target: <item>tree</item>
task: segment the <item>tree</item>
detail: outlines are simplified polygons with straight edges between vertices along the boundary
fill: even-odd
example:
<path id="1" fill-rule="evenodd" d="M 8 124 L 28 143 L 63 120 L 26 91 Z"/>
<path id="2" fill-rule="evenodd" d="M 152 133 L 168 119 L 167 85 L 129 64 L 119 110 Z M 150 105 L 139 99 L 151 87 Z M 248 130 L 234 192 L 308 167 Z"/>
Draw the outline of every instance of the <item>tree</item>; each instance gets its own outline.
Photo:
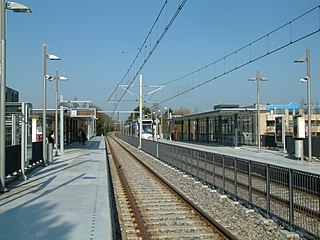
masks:
<path id="1" fill-rule="evenodd" d="M 183 116 L 191 114 L 191 110 L 186 108 L 181 108 L 179 109 L 174 111 L 175 115 L 179 115 Z"/>
<path id="2" fill-rule="evenodd" d="M 133 111 L 128 117 L 127 121 L 133 121 L 135 119 L 139 118 L 139 108 L 140 110 L 139 106 L 137 107 L 133 110 Z M 143 118 L 151 118 L 151 110 L 147 107 L 144 106 L 142 109 L 142 112 Z"/>
<path id="3" fill-rule="evenodd" d="M 96 123 L 96 127 L 97 135 L 104 135 L 109 132 L 114 131 L 114 124 L 115 122 L 110 116 L 103 112 L 100 108 L 92 104 L 90 104 L 91 109 L 92 108 L 96 108 L 97 113 L 96 114 L 97 119 Z"/>
<path id="4" fill-rule="evenodd" d="M 174 115 L 179 115 L 183 116 L 192 114 L 191 113 L 191 110 L 186 108 L 181 108 L 179 109 L 174 111 Z M 184 135 L 182 134 L 187 133 L 188 129 L 186 128 L 188 128 L 187 124 L 184 124 L 184 127 L 183 132 L 179 132 L 179 135 Z M 176 127 L 178 126 L 174 126 L 172 127 Z"/>
<path id="5" fill-rule="evenodd" d="M 80 105 L 79 104 L 75 102 L 76 103 L 72 103 L 72 107 L 74 108 L 78 108 Z M 75 96 L 73 99 L 73 101 L 78 101 L 78 98 Z"/>

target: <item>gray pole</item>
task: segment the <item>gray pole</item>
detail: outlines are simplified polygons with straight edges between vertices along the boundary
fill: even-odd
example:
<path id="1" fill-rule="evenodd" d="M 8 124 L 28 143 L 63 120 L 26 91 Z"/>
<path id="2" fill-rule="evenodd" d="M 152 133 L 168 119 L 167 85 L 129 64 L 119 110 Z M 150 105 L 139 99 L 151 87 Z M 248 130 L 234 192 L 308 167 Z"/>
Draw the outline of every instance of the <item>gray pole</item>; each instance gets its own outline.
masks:
<path id="1" fill-rule="evenodd" d="M 308 161 L 311 162 L 312 160 L 312 141 L 311 116 L 311 85 L 310 66 L 310 48 L 307 48 L 306 53 L 307 71 L 307 85 L 308 111 Z"/>
<path id="2" fill-rule="evenodd" d="M 258 153 L 262 152 L 261 151 L 261 144 L 260 137 L 261 139 L 260 129 L 260 81 L 266 81 L 269 79 L 260 77 L 260 74 L 258 70 L 256 72 L 256 77 L 247 79 L 250 81 L 257 81 L 257 131 L 258 149 Z"/>
<path id="3" fill-rule="evenodd" d="M 47 49 L 47 45 L 45 44 L 43 44 L 43 116 L 42 133 L 42 137 L 43 145 L 42 143 L 43 153 L 43 162 L 44 166 L 47 166 L 47 151 L 46 146 L 47 148 L 46 139 L 46 65 Z"/>
<path id="4" fill-rule="evenodd" d="M 5 151 L 5 125 L 6 103 L 6 0 L 1 0 L 0 5 L 0 25 L 1 51 L 0 56 L 1 54 L 0 65 L 0 96 L 1 94 L 0 101 L 0 158 L 0 191 L 3 192 L 7 191 L 5 184 L 5 167 L 6 163 L 5 162 L 6 158 Z M 22 7 L 17 9 L 10 8 L 15 12 L 31 12 L 31 10 L 24 5 L 18 4 Z"/>
<path id="5" fill-rule="evenodd" d="M 62 105 L 60 105 L 60 153 L 61 155 L 64 151 L 64 110 Z M 63 100 L 61 95 L 60 104 Z"/>
<path id="6" fill-rule="evenodd" d="M 20 179 L 23 180 L 27 180 L 27 178 L 25 174 L 25 161 L 27 158 L 27 132 L 28 124 L 27 107 L 25 103 L 23 101 L 22 103 L 22 107 L 21 130 L 22 134 L 21 139 L 21 175 Z"/>
<path id="7" fill-rule="evenodd" d="M 170 121 L 168 120 L 168 132 L 169 138 L 167 139 L 171 140 L 171 136 L 170 125 Z M 169 107 L 168 109 L 168 119 L 170 119 L 171 119 L 170 114 Z"/>
<path id="8" fill-rule="evenodd" d="M 163 112 L 161 109 L 161 119 L 160 132 L 160 138 L 163 139 Z"/>
<path id="9" fill-rule="evenodd" d="M 262 152 L 261 151 L 260 133 L 260 80 L 259 71 L 256 71 L 257 90 L 257 104 L 258 114 L 257 125 L 258 141 L 258 153 Z"/>
<path id="10" fill-rule="evenodd" d="M 141 141 L 142 133 L 142 100 L 143 102 L 142 97 L 142 75 L 140 75 L 140 79 L 139 90 L 140 93 L 138 94 L 140 95 L 139 98 L 139 119 L 140 123 L 139 128 L 139 144 L 138 148 L 141 149 L 142 145 L 142 139 Z"/>
<path id="11" fill-rule="evenodd" d="M 0 13 L 1 17 L 0 18 L 1 24 L 0 22 L 1 28 L 1 62 L 0 66 L 1 70 L 1 87 L 0 85 L 1 91 L 0 90 L 1 97 L 0 101 L 1 106 L 0 115 L 0 129 L 1 133 L 0 140 L 0 158 L 1 164 L 0 166 L 1 170 L 0 179 L 1 177 L 0 186 L 0 191 L 3 192 L 7 191 L 7 189 L 5 185 L 5 168 L 6 164 L 5 161 L 6 157 L 5 152 L 5 124 L 6 102 L 6 11 L 5 6 L 6 8 L 6 4 L 5 0 L 1 0 L 0 7 Z"/>
<path id="12" fill-rule="evenodd" d="M 56 100 L 55 105 L 55 156 L 58 156 L 58 135 L 59 137 L 58 132 L 58 80 L 59 82 L 58 68 L 56 68 L 56 90 L 55 94 L 56 99 L 54 100 Z"/>

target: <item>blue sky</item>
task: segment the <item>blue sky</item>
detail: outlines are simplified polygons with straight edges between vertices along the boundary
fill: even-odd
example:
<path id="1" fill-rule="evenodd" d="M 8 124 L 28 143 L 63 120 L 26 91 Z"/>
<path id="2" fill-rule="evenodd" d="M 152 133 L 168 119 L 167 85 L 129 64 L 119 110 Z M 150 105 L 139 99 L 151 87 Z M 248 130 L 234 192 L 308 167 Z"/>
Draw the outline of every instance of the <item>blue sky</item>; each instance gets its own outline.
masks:
<path id="1" fill-rule="evenodd" d="M 81 100 L 90 100 L 104 110 L 112 110 L 113 106 L 107 100 L 128 69 L 153 23 L 164 2 L 159 0 L 114 1 L 104 0 L 81 1 L 69 0 L 26 0 L 20 2 L 32 8 L 32 14 L 19 14 L 7 11 L 7 85 L 19 91 L 21 101 L 31 102 L 35 108 L 42 108 L 42 44 L 47 43 L 49 53 L 61 56 L 62 60 L 58 62 L 47 61 L 47 73 L 53 75 L 57 66 L 61 75 L 69 77 L 69 81 L 59 83 L 59 91 L 68 101 L 76 97 Z M 142 72 L 144 85 L 160 85 L 180 77 L 206 65 L 240 48 L 254 40 L 290 21 L 301 14 L 320 4 L 320 0 L 281 0 L 259 1 L 251 0 L 239 1 L 189 0 L 154 53 Z M 266 57 L 215 80 L 193 91 L 162 104 L 162 107 L 181 108 L 188 108 L 192 111 L 210 111 L 215 104 L 236 103 L 242 106 L 256 103 L 256 83 L 246 81 L 259 70 L 263 77 L 268 77 L 270 81 L 261 83 L 261 103 L 285 104 L 294 101 L 299 103 L 307 99 L 305 85 L 298 80 L 306 75 L 306 64 L 293 64 L 294 59 L 305 57 L 306 48 L 310 47 L 311 53 L 312 102 L 319 104 L 320 76 L 320 33 L 316 34 Z M 306 19 L 302 24 L 295 26 L 293 34 L 297 34 L 314 25 L 320 27 L 319 10 L 315 18 Z M 55 85 L 51 82 L 47 83 L 48 108 L 53 108 Z M 164 16 L 169 20 L 181 1 L 170 0 Z M 126 101 L 118 105 L 118 110 L 131 110 L 137 106 L 136 102 Z M 171 89 L 167 88 L 154 95 L 152 101 L 159 101 Z M 280 45 L 288 37 L 285 31 L 274 39 Z M 136 97 L 127 96 L 123 100 L 132 100 Z M 138 87 L 131 90 L 138 95 Z M 255 51 L 259 52 L 259 44 Z M 152 37 L 156 39 L 156 32 Z M 137 80 L 134 85 L 139 85 Z M 119 94 L 123 92 L 119 89 Z"/>

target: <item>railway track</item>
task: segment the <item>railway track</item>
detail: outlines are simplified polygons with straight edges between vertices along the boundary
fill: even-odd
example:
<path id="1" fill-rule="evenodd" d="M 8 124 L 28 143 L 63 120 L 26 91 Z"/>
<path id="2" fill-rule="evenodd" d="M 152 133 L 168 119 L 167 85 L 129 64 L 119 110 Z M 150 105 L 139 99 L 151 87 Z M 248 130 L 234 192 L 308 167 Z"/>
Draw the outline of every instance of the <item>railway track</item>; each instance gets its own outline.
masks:
<path id="1" fill-rule="evenodd" d="M 192 157 L 187 157 L 183 159 L 174 166 L 178 166 L 186 172 L 188 172 L 208 183 L 216 185 L 237 196 L 247 199 L 249 198 L 249 174 L 245 170 L 237 169 L 236 173 L 233 165 L 229 163 L 230 165 L 223 167 L 222 163 L 218 163 L 212 164 L 213 158 L 207 159 L 204 155 L 198 157 L 194 162 Z M 284 225 L 290 225 L 284 219 L 289 219 L 290 209 L 289 187 L 285 180 L 289 176 L 281 176 L 283 177 L 282 181 L 277 180 L 275 175 L 270 179 L 269 190 L 267 188 L 267 180 L 264 172 L 260 172 L 255 169 L 256 172 L 251 172 L 251 194 L 252 196 L 250 201 L 253 205 L 260 206 L 264 209 L 268 209 L 267 202 L 267 193 L 269 192 L 270 203 L 269 208 L 270 212 L 274 213 L 282 219 L 280 222 Z M 302 227 L 309 230 L 315 237 L 319 236 L 319 210 L 320 199 L 317 192 L 294 185 L 292 193 L 295 200 L 292 204 L 292 208 L 294 212 L 294 222 L 297 223 Z M 316 183 L 310 184 L 311 189 L 316 189 Z M 216 158 L 223 158 L 219 155 L 215 155 Z"/>
<path id="2" fill-rule="evenodd" d="M 117 169 L 121 186 L 116 187 L 116 191 L 118 196 L 118 211 L 123 211 L 118 215 L 122 216 L 122 232 L 126 235 L 125 239 L 210 239 L 238 239 L 193 203 L 189 199 L 159 176 L 138 159 L 140 158 L 134 155 L 113 138 L 109 136 L 107 139 L 110 152 L 114 161 L 114 169 Z M 122 191 L 125 190 L 125 198 Z M 130 231 L 130 227 L 135 229 Z"/>

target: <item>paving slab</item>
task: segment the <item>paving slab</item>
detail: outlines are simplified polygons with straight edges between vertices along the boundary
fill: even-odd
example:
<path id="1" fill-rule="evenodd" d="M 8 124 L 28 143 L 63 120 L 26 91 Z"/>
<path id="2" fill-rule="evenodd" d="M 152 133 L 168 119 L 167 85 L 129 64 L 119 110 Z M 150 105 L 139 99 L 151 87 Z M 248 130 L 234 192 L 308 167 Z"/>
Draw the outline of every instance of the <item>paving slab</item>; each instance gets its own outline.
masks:
<path id="1" fill-rule="evenodd" d="M 64 154 L 60 156 L 54 157 L 53 162 L 46 167 L 39 167 L 28 175 L 28 180 L 21 182 L 17 182 L 9 186 L 10 191 L 0 195 L 0 238 L 8 240 L 25 239 L 41 239 L 50 240 L 57 239 L 61 240 L 68 239 L 112 239 L 111 222 L 108 189 L 110 183 L 108 182 L 105 145 L 103 137 L 96 137 L 88 141 L 86 145 L 73 144 L 70 149 L 66 149 Z"/>

